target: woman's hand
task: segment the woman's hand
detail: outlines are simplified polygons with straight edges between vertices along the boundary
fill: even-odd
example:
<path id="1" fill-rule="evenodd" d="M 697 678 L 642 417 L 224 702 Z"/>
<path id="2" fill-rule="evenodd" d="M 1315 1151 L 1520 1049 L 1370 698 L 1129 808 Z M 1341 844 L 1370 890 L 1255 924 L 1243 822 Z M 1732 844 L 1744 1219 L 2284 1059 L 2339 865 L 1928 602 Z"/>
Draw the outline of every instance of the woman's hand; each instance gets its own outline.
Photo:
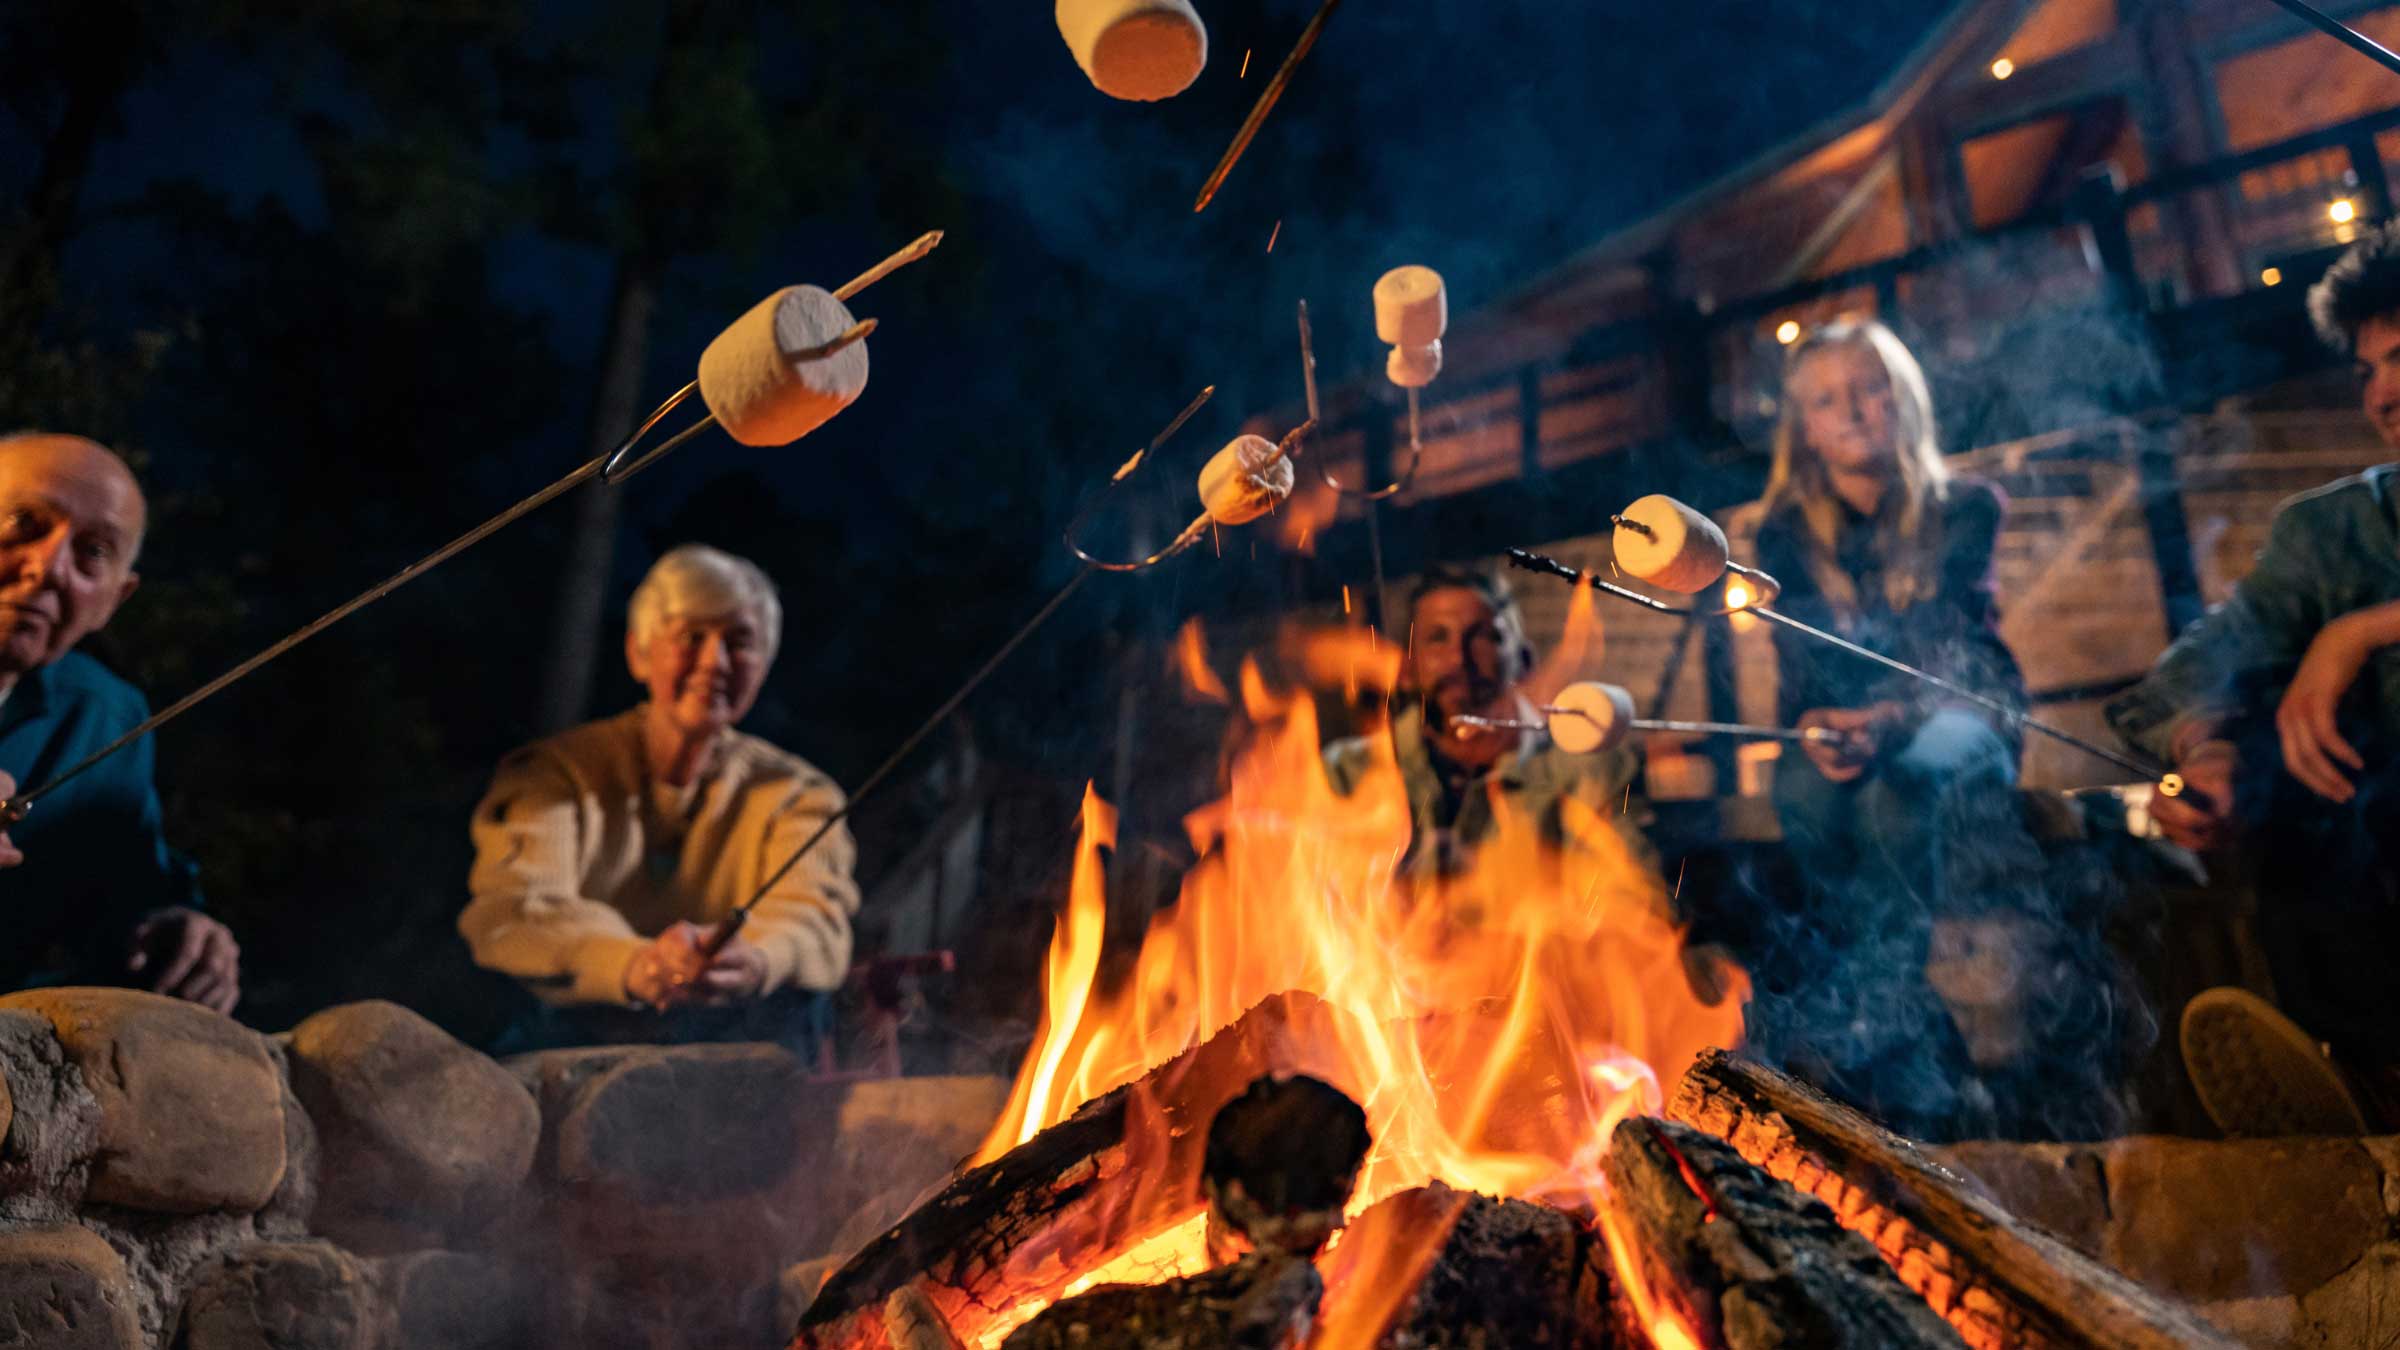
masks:
<path id="1" fill-rule="evenodd" d="M 2312 640 L 2278 708 L 2275 720 L 2285 765 L 2295 778 L 2323 798 L 2345 804 L 2355 793 L 2345 767 L 2354 774 L 2367 766 L 2358 751 L 2339 733 L 2336 712 L 2370 656 L 2381 647 L 2400 641 L 2400 602 L 2389 602 L 2349 613 L 2324 626 Z"/>
<path id="2" fill-rule="evenodd" d="M 660 1009 L 687 1003 L 718 1005 L 750 999 L 763 992 L 768 973 L 764 951 L 736 936 L 710 957 L 704 952 L 715 931 L 710 927 L 681 920 L 662 932 L 635 956 L 627 969 L 626 990 L 635 1001 Z"/>
<path id="3" fill-rule="evenodd" d="M 692 999 L 694 983 L 708 964 L 700 950 L 706 930 L 691 922 L 677 922 L 656 936 L 632 958 L 626 969 L 625 986 L 628 996 L 637 1003 L 663 1009 Z"/>
<path id="4" fill-rule="evenodd" d="M 1903 714 L 1899 704 L 1886 702 L 1855 709 L 1813 709 L 1803 713 L 1797 723 L 1801 730 L 1820 729 L 1840 733 L 1839 739 L 1808 739 L 1800 742 L 1804 754 L 1828 782 L 1847 783 L 1862 775 L 1879 750 L 1883 738 Z"/>
<path id="5" fill-rule="evenodd" d="M 764 989 L 768 974 L 766 959 L 762 949 L 736 936 L 727 942 L 694 979 L 690 992 L 700 1003 L 723 1004 L 744 1001 L 758 996 Z"/>

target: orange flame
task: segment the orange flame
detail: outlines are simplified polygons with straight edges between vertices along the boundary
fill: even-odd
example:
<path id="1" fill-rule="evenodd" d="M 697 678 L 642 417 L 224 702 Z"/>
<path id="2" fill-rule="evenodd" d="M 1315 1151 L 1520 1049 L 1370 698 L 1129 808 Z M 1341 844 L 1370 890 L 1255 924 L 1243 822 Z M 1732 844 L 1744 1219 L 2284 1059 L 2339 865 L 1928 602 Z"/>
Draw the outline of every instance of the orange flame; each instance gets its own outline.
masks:
<path id="1" fill-rule="evenodd" d="M 1192 618 L 1179 630 L 1174 649 L 1174 667 L 1181 678 L 1187 694 L 1196 699 L 1223 704 L 1231 702 L 1231 696 L 1209 661 L 1205 632 L 1200 620 Z"/>
<path id="2" fill-rule="evenodd" d="M 1368 770 L 1349 797 L 1336 794 L 1324 767 L 1314 706 L 1305 695 L 1277 695 L 1248 661 L 1239 682 L 1254 736 L 1231 762 L 1228 796 L 1185 821 L 1201 863 L 1186 877 L 1178 903 L 1155 916 L 1128 976 L 1098 982 L 1098 935 L 1106 905 L 1097 851 L 1114 831 L 1109 809 L 1088 793 L 1071 897 L 1049 961 L 1045 1020 L 1008 1107 L 975 1161 L 989 1161 L 1103 1093 L 1186 1051 L 1268 996 L 1298 989 L 1331 1006 L 1322 1059 L 1348 1068 L 1338 1085 L 1362 1101 L 1375 1138 L 1350 1209 L 1437 1179 L 1460 1188 L 1605 1209 L 1598 1159 L 1619 1119 L 1658 1108 L 1660 1076 L 1678 1077 L 1703 1047 L 1738 1043 L 1746 983 L 1733 971 L 1713 1002 L 1692 988 L 1662 882 L 1617 832 L 1608 811 L 1563 798 L 1555 841 L 1507 800 L 1496 801 L 1495 826 L 1463 875 L 1435 878 L 1402 870 L 1412 833 L 1407 795 L 1388 735 L 1370 738 Z M 1146 1279 L 1206 1267 L 1197 1220 L 1151 1238 L 1142 1254 Z M 1678 1345 L 1673 1319 L 1637 1303 L 1662 1347 Z M 1351 1254 L 1354 1266 L 1406 1270 L 1410 1254 Z M 1584 634 L 1577 661 L 1597 655 L 1596 624 Z M 1003 1320 L 1012 1326 L 1038 1309 L 1019 1307 Z"/>

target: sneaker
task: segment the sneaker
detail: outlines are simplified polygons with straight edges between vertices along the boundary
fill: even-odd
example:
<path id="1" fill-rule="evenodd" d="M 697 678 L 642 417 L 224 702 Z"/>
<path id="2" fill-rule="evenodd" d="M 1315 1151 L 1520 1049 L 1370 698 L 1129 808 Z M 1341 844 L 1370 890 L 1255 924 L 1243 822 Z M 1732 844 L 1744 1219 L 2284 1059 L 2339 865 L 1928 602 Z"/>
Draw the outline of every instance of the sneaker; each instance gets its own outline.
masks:
<path id="1" fill-rule="evenodd" d="M 2361 1135 L 2367 1132 L 2366 1117 L 2356 1094 L 2322 1047 L 2293 1021 L 2263 999 L 2239 988 L 2221 987 L 2204 991 L 2187 1003 L 2180 1021 L 2180 1045 L 2187 1072 L 2207 1113 L 2228 1136 Z"/>

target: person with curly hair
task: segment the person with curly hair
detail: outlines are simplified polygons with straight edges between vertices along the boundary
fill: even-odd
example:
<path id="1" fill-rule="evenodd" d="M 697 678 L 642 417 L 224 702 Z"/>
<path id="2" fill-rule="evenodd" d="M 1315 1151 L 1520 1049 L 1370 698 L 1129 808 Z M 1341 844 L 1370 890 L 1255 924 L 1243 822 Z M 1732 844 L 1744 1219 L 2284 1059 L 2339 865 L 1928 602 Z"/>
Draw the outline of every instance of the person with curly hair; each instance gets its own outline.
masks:
<path id="1" fill-rule="evenodd" d="M 2226 601 L 2181 633 L 2142 683 L 2109 706 L 2110 723 L 2128 743 L 2173 766 L 2197 792 L 2152 803 L 2152 817 L 2171 840 L 2200 853 L 2244 857 L 2255 865 L 2260 935 L 2281 1009 L 2241 990 L 2207 990 L 2184 1010 L 2181 1042 L 2196 1090 L 2218 1123 L 2232 1133 L 2351 1133 L 2400 1126 L 2400 990 L 2388 970 L 2400 942 L 2400 592 L 2400 464 L 2382 464 L 2281 503 L 2255 567 Z M 2400 447 L 2400 222 L 2371 231 L 2333 264 L 2307 297 L 2318 336 L 2354 361 L 2364 414 L 2387 445 Z"/>

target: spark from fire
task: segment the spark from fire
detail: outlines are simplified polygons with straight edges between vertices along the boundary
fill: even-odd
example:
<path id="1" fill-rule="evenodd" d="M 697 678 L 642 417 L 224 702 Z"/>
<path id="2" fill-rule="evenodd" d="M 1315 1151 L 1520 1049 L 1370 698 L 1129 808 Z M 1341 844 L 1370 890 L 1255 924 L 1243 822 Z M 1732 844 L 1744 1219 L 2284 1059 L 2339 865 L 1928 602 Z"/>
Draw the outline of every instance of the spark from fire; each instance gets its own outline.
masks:
<path id="1" fill-rule="evenodd" d="M 1280 229 L 1280 217 L 1275 222 L 1266 247 L 1266 253 L 1272 254 Z"/>
<path id="2" fill-rule="evenodd" d="M 1246 76 L 1252 53 L 1251 49 L 1246 48 L 1237 79 L 1246 79 Z"/>

